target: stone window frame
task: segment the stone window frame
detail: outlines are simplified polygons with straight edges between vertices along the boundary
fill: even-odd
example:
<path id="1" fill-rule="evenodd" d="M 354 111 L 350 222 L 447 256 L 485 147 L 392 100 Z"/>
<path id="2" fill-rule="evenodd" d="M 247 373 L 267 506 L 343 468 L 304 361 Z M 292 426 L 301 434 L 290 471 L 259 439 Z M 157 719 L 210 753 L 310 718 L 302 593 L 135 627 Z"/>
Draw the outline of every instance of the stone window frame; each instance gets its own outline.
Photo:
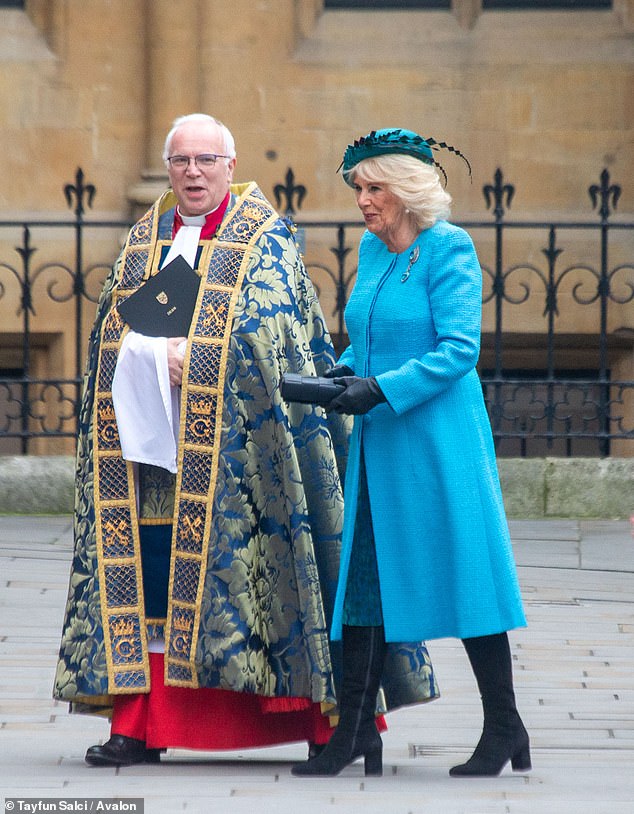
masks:
<path id="1" fill-rule="evenodd" d="M 584 12 L 615 14 L 619 19 L 624 28 L 628 31 L 634 31 L 634 0 L 612 0 L 611 8 L 603 6 L 592 7 L 544 8 L 501 8 L 483 9 L 483 0 L 449 0 L 449 8 L 442 6 L 434 0 L 417 2 L 413 0 L 406 5 L 402 5 L 401 10 L 416 10 L 441 11 L 445 8 L 453 13 L 461 27 L 469 29 L 473 27 L 481 14 L 507 11 L 514 12 L 534 13 L 556 11 L 561 13 Z M 372 10 L 389 10 L 387 5 L 381 5 L 375 0 L 368 0 L 364 6 L 364 0 L 349 0 L 355 3 L 356 8 L 368 12 Z M 326 6 L 325 0 L 300 0 L 300 4 L 310 4 L 316 11 L 319 6 L 321 11 L 327 10 L 333 12 L 338 10 L 336 6 Z M 354 6 L 350 5 L 347 10 L 351 10 Z M 395 4 L 392 9 L 396 10 Z M 338 7 L 343 10 L 344 6 Z"/>
<path id="2" fill-rule="evenodd" d="M 347 10 L 356 9 L 368 11 L 377 10 L 397 10 L 420 9 L 449 10 L 453 0 L 324 0 L 324 7 L 330 10 L 345 9 Z"/>
<path id="3" fill-rule="evenodd" d="M 609 11 L 613 8 L 614 0 L 482 0 L 482 11 L 511 11 L 516 10 L 537 12 L 554 10 L 561 11 L 588 11 L 592 10 L 599 11 L 605 10 Z"/>
<path id="4" fill-rule="evenodd" d="M 361 9 L 367 11 L 378 10 L 435 9 L 448 9 L 466 5 L 480 5 L 480 11 L 493 10 L 517 10 L 534 11 L 557 10 L 574 11 L 612 9 L 615 0 L 480 0 L 479 4 L 461 0 L 324 0 L 324 8 L 333 9 Z"/>

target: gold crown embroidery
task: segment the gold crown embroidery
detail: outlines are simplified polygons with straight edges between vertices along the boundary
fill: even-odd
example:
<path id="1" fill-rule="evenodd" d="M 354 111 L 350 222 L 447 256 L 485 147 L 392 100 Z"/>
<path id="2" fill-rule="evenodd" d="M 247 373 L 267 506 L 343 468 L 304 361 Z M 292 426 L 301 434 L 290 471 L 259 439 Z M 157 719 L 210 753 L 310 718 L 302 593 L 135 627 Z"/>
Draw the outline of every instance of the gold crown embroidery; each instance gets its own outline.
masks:
<path id="1" fill-rule="evenodd" d="M 99 435 L 105 445 L 110 445 L 118 440 L 118 428 L 116 422 L 116 418 L 113 406 L 110 404 L 105 404 L 98 407 L 99 429 Z"/>
<path id="2" fill-rule="evenodd" d="M 129 638 L 134 635 L 134 624 L 133 620 L 127 619 L 119 619 L 112 623 L 112 631 L 114 636 L 119 638 L 122 637 Z"/>
<path id="3" fill-rule="evenodd" d="M 116 419 L 114 408 L 111 404 L 99 406 L 99 418 L 101 422 L 114 422 Z"/>
<path id="4" fill-rule="evenodd" d="M 162 305 L 166 305 L 168 302 L 168 296 L 163 290 L 156 295 L 156 300 Z"/>
<path id="5" fill-rule="evenodd" d="M 257 207 L 247 205 L 243 207 L 242 213 L 243 217 L 254 221 L 258 221 L 260 219 L 261 213 Z"/>
<path id="6" fill-rule="evenodd" d="M 192 413 L 196 415 L 209 416 L 212 414 L 212 404 L 209 400 L 203 399 L 198 400 L 193 400 L 191 406 Z"/>
<path id="7" fill-rule="evenodd" d="M 173 626 L 176 631 L 183 633 L 189 634 L 191 630 L 193 622 L 193 619 L 190 617 L 179 616 L 174 618 L 173 622 Z"/>

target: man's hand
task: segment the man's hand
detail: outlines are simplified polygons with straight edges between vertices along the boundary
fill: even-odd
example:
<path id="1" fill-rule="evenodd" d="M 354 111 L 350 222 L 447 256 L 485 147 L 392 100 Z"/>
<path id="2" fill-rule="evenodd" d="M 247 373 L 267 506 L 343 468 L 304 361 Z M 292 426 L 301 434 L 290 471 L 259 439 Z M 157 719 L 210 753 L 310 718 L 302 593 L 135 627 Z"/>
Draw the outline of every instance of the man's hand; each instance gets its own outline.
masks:
<path id="1" fill-rule="evenodd" d="M 186 341 L 186 337 L 173 337 L 167 339 L 167 356 L 169 377 L 170 385 L 173 387 L 180 386 L 182 383 L 184 356 L 182 352 L 182 347 L 179 351 L 179 346 Z"/>
<path id="2" fill-rule="evenodd" d="M 328 412 L 332 411 L 345 414 L 358 415 L 364 414 L 381 402 L 385 402 L 386 398 L 374 377 L 347 376 L 333 379 L 335 383 L 345 385 L 346 389 L 328 403 L 326 408 Z"/>

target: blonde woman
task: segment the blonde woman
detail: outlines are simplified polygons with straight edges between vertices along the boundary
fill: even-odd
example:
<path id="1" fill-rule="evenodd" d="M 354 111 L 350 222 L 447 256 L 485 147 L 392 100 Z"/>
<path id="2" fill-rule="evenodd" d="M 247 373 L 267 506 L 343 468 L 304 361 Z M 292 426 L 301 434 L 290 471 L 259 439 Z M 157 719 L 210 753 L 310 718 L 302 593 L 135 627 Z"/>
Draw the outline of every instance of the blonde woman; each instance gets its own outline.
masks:
<path id="1" fill-rule="evenodd" d="M 359 247 L 358 277 L 344 314 L 351 343 L 329 374 L 346 389 L 329 404 L 330 410 L 355 415 L 345 487 L 345 512 L 341 562 L 331 637 L 343 640 L 344 668 L 339 727 L 322 754 L 292 768 L 295 775 L 334 775 L 359 756 L 365 758 L 366 775 L 382 773 L 382 742 L 373 720 L 374 703 L 384 664 L 386 643 L 453 637 L 462 638 L 481 693 L 484 715 L 483 734 L 471 759 L 449 771 L 452 776 L 489 776 L 499 774 L 510 759 L 514 771 L 531 769 L 528 735 L 516 708 L 507 631 L 526 625 L 501 494 L 491 431 L 477 371 L 481 318 L 481 268 L 470 236 L 448 221 L 451 199 L 441 184 L 432 147 L 445 147 L 463 158 L 461 152 L 405 129 L 373 131 L 346 148 L 342 166 L 344 180 L 352 187 L 367 228 Z"/>

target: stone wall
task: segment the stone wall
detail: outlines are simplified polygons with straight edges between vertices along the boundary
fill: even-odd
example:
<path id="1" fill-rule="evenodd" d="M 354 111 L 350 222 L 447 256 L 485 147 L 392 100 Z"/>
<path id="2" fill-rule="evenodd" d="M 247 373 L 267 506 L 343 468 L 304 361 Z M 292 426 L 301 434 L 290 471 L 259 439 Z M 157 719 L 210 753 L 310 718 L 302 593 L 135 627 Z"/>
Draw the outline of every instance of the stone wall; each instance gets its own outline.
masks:
<path id="1" fill-rule="evenodd" d="M 27 0 L 26 11 L 0 8 L 0 138 L 8 168 L 0 192 L 0 220 L 71 218 L 62 190 L 80 166 L 98 192 L 85 218 L 128 218 L 145 208 L 167 183 L 160 157 L 164 136 L 175 116 L 198 109 L 214 113 L 234 131 L 238 148 L 237 180 L 255 179 L 269 197 L 290 166 L 308 192 L 299 215 L 306 219 L 359 218 L 352 195 L 335 171 L 347 143 L 374 127 L 406 126 L 458 146 L 474 166 L 472 181 L 459 158 L 440 155 L 448 173 L 456 220 L 488 218 L 481 193 L 499 166 L 516 191 L 509 217 L 595 220 L 587 192 L 605 166 L 622 190 L 615 219 L 634 219 L 634 0 L 614 0 L 612 11 L 482 11 L 479 0 L 454 0 L 451 11 L 324 11 L 322 0 L 178 0 L 56 0 Z M 31 320 L 33 376 L 73 377 L 72 301 L 62 307 L 46 298 L 42 279 Z M 561 290 L 557 329 L 568 337 L 558 367 L 593 367 L 596 357 L 586 350 L 597 332 L 588 308 L 573 307 L 569 290 Z M 0 369 L 20 366 L 22 322 L 19 287 L 8 270 L 0 271 Z M 611 302 L 607 329 L 622 343 L 609 351 L 613 378 L 631 381 L 634 369 L 634 308 Z M 526 305 L 513 310 L 503 325 L 535 367 L 544 330 L 543 297 L 536 296 Z M 33 267 L 71 259 L 74 241 L 52 230 L 34 235 Z M 505 241 L 510 260 L 544 267 L 543 237 L 526 234 Z M 121 246 L 121 233 L 95 234 L 84 263 L 112 263 Z M 0 230 L 0 262 L 19 267 L 20 228 Z M 611 234 L 611 263 L 632 263 L 634 240 L 630 232 Z M 72 443 L 47 441 L 33 449 L 53 455 L 71 451 Z M 479 234 L 475 241 L 484 264 L 491 262 L 491 237 Z M 585 247 L 567 247 L 562 262 L 583 262 Z M 491 331 L 493 304 L 484 308 L 483 331 Z M 94 306 L 84 308 L 84 336 L 88 334 Z M 332 313 L 334 291 L 324 294 L 324 313 Z M 508 367 L 525 365 L 516 350 Z M 332 259 L 330 245 L 311 248 Z M 618 293 L 626 298 L 629 290 L 623 282 Z"/>
<path id="2" fill-rule="evenodd" d="M 176 9 L 170 0 L 27 0 L 26 11 L 0 8 L 0 139 L 13 164 L 0 193 L 0 216 L 65 211 L 61 188 L 80 164 L 99 192 L 94 205 L 101 212 L 127 216 L 135 203 L 145 203 L 164 182 L 151 174 L 165 175 L 160 156 L 164 136 L 174 116 L 200 108 L 219 116 L 233 129 L 238 144 L 238 177 L 257 180 L 268 194 L 291 165 L 310 193 L 303 206 L 308 216 L 356 215 L 353 200 L 335 171 L 347 142 L 375 127 L 404 125 L 455 144 L 469 156 L 475 172 L 472 184 L 458 159 L 445 158 L 457 217 L 482 213 L 481 189 L 499 165 L 520 193 L 513 206 L 527 217 L 587 212 L 587 189 L 604 165 L 624 183 L 634 175 L 632 90 L 634 75 L 634 0 L 615 0 L 613 11 L 480 11 L 475 0 L 454 0 L 454 11 L 324 11 L 322 0 L 232 0 L 229 8 L 225 0 L 180 0 Z M 625 188 L 619 207 L 623 214 L 634 210 L 634 190 Z"/>
<path id="3" fill-rule="evenodd" d="M 498 463 L 506 510 L 510 518 L 587 518 L 626 519 L 634 514 L 634 459 L 570 459 L 547 458 L 543 459 L 500 459 Z M 72 512 L 73 496 L 74 461 L 70 456 L 6 457 L 0 457 L 0 514 L 55 514 Z"/>

